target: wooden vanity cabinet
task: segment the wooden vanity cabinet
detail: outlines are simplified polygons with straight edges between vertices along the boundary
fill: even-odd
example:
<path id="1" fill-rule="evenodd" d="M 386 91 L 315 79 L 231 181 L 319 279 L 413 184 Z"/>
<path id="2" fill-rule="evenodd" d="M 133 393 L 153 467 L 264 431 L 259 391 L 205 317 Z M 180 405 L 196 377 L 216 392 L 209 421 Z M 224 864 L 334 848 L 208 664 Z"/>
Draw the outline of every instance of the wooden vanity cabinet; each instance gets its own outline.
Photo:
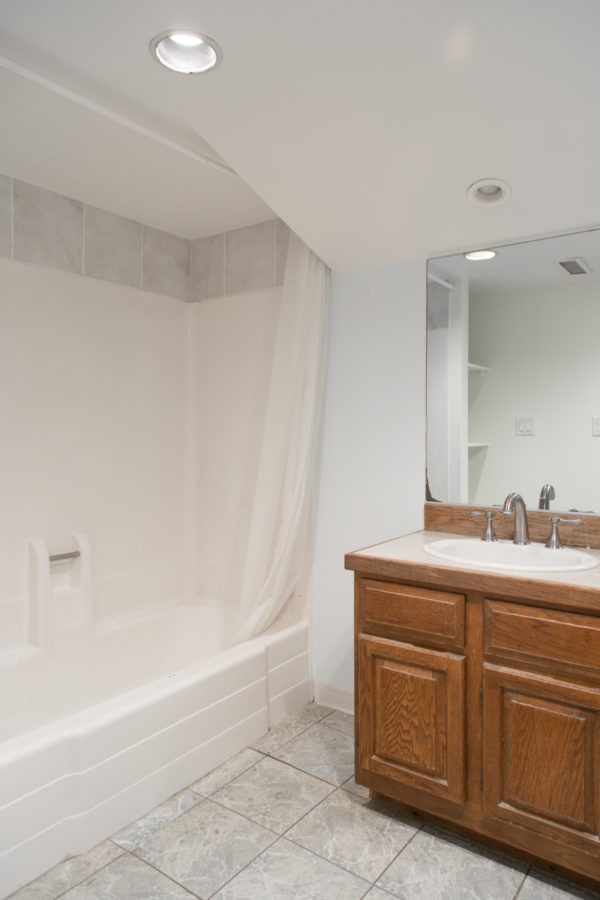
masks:
<path id="1" fill-rule="evenodd" d="M 453 823 L 472 834 L 600 885 L 600 603 L 593 599 L 581 613 L 567 600 L 561 610 L 561 592 L 551 591 L 547 606 L 528 580 L 511 579 L 510 599 L 503 597 L 502 578 L 486 576 L 492 590 L 482 590 L 485 579 L 475 577 L 475 587 L 469 584 L 469 574 L 455 570 L 445 585 L 438 569 L 434 579 L 426 566 L 419 581 L 412 565 L 403 579 L 401 563 L 394 578 L 388 564 L 379 578 L 374 560 L 366 564 L 350 554 L 346 566 L 355 568 L 356 782 L 443 822 Z"/>

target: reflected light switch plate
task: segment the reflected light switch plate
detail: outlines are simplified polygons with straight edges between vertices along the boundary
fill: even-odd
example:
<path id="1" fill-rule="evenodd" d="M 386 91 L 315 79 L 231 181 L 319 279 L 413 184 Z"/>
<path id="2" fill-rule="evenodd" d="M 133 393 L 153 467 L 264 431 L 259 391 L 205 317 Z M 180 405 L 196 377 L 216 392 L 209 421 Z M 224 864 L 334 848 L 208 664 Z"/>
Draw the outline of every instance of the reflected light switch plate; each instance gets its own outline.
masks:
<path id="1" fill-rule="evenodd" d="M 521 418 L 515 418 L 515 434 L 518 436 L 535 436 L 533 418 L 519 417 Z"/>
<path id="2" fill-rule="evenodd" d="M 592 417 L 592 436 L 596 437 L 600 437 L 600 417 Z"/>

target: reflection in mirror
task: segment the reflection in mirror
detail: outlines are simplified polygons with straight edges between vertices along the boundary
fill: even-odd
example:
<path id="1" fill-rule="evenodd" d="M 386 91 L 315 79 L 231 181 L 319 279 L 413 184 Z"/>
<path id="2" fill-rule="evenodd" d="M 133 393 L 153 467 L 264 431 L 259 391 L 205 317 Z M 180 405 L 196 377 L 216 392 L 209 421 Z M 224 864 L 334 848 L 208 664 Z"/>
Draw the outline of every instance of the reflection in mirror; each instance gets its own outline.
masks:
<path id="1" fill-rule="evenodd" d="M 499 247 L 491 260 L 469 261 L 463 253 L 428 261 L 427 334 L 427 496 L 438 501 L 488 506 L 501 504 L 509 491 L 521 492 L 529 508 L 549 508 L 563 511 L 600 512 L 600 228 L 562 236 Z M 539 496 L 546 485 L 544 500 Z"/>

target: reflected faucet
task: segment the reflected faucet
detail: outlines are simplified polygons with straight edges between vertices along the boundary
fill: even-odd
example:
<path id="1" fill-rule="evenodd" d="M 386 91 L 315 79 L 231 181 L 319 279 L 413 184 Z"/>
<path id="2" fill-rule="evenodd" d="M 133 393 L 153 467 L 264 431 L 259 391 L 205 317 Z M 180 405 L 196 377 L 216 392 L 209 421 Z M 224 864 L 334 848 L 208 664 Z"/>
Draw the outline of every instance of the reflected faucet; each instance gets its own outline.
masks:
<path id="1" fill-rule="evenodd" d="M 550 509 L 550 505 L 549 501 L 555 499 L 555 490 L 552 484 L 545 484 L 541 489 L 538 506 L 539 509 L 548 510 Z"/>
<path id="2" fill-rule="evenodd" d="M 525 545 L 530 543 L 529 537 L 527 516 L 525 503 L 521 495 L 516 492 L 512 492 L 506 497 L 503 508 L 504 514 L 510 514 L 514 512 L 515 526 L 513 543 L 521 545 Z"/>

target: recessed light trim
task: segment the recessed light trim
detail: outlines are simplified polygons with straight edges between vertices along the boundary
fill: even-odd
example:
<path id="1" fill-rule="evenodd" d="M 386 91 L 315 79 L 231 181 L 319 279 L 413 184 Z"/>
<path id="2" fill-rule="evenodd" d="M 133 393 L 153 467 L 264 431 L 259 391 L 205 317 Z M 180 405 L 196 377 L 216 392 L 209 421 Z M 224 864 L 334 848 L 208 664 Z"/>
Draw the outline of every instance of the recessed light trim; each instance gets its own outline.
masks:
<path id="1" fill-rule="evenodd" d="M 485 178 L 477 181 L 470 185 L 466 192 L 469 200 L 478 205 L 488 205 L 492 204 L 496 205 L 507 201 L 511 195 L 511 188 L 505 181 L 495 178 Z"/>
<path id="2" fill-rule="evenodd" d="M 173 71 L 183 74 L 201 74 L 211 70 L 218 66 L 222 58 L 222 52 L 219 46 L 213 39 L 199 33 L 176 29 L 157 34 L 150 42 L 149 48 L 152 55 L 159 63 Z"/>
<path id="3" fill-rule="evenodd" d="M 479 250 L 465 253 L 464 256 L 467 260 L 472 261 L 480 261 L 492 259 L 496 256 L 496 251 L 490 250 Z"/>

